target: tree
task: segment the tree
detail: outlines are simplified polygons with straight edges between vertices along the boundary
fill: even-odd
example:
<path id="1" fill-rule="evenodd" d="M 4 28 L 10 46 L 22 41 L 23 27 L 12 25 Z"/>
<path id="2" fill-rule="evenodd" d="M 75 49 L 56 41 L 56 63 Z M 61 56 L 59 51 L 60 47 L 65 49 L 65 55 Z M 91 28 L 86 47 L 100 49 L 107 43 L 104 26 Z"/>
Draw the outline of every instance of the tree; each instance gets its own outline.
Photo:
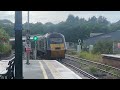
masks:
<path id="1" fill-rule="evenodd" d="M 4 29 L 0 29 L 0 53 L 5 54 L 6 54 L 10 53 L 11 49 L 11 46 L 9 42 L 9 36 L 5 31 Z"/>
<path id="2" fill-rule="evenodd" d="M 66 18 L 66 22 L 71 23 L 73 23 L 75 21 L 75 17 L 73 15 L 69 15 L 67 19 Z"/>
<path id="3" fill-rule="evenodd" d="M 1 28 L 0 31 L 0 41 L 1 43 L 5 43 L 9 42 L 9 36 L 4 29 Z"/>
<path id="4" fill-rule="evenodd" d="M 44 24 L 40 22 L 34 23 L 29 23 L 30 29 L 30 34 L 32 35 L 39 34 L 43 35 L 49 32 L 56 32 L 61 33 L 65 36 L 66 40 L 66 41 L 73 42 L 77 42 L 78 39 L 83 39 L 83 40 L 88 38 L 90 37 L 90 33 L 107 33 L 118 30 L 120 29 L 120 21 L 119 21 L 115 23 L 111 23 L 107 20 L 108 19 L 102 16 L 99 16 L 98 18 L 94 16 L 90 18 L 87 20 L 84 19 L 86 18 L 80 18 L 77 16 L 75 16 L 71 14 L 67 17 L 66 21 L 63 21 L 57 24 L 54 24 L 50 22 L 48 22 Z M 7 32 L 10 37 L 13 37 L 14 35 L 14 23 L 10 22 L 12 21 L 6 20 L 0 20 L 0 28 L 2 28 Z M 23 34 L 25 37 L 27 28 L 27 23 L 24 23 L 23 26 Z"/>

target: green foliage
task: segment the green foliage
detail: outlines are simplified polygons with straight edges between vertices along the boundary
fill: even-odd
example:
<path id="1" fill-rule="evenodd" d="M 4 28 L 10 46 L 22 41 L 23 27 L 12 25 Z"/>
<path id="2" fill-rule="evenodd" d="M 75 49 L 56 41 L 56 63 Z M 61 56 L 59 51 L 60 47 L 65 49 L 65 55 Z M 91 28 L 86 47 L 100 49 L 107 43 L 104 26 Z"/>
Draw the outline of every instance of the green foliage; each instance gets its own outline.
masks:
<path id="1" fill-rule="evenodd" d="M 113 43 L 113 42 L 109 40 L 110 41 L 102 40 L 104 41 L 99 41 L 94 45 L 93 52 L 94 53 L 108 54 L 113 53 L 113 50 L 112 52 L 113 49 L 112 50 Z"/>
<path id="2" fill-rule="evenodd" d="M 84 51 L 82 51 L 79 55 L 80 58 L 83 58 L 88 60 L 92 60 L 97 62 L 101 62 L 102 58 L 100 54 L 98 53 L 95 54 Z"/>
<path id="3" fill-rule="evenodd" d="M 8 54 L 11 50 L 11 45 L 9 43 L 9 36 L 5 31 L 5 30 L 1 28 L 0 31 L 0 53 L 4 54 Z"/>
<path id="4" fill-rule="evenodd" d="M 3 44 L 0 44 L 0 52 L 3 54 L 9 54 L 11 51 L 11 45 L 7 43 Z"/>
<path id="5" fill-rule="evenodd" d="M 0 31 L 0 41 L 1 43 L 6 42 L 10 41 L 9 40 L 9 36 L 5 31 L 5 30 L 1 28 Z"/>
<path id="6" fill-rule="evenodd" d="M 120 21 L 119 21 L 115 23 L 110 23 L 105 17 L 101 16 L 98 17 L 98 18 L 94 16 L 90 18 L 87 20 L 84 19 L 86 18 L 79 18 L 77 15 L 76 17 L 73 15 L 69 15 L 67 19 L 65 20 L 67 21 L 63 21 L 57 24 L 54 24 L 50 22 L 48 22 L 44 24 L 40 22 L 35 23 L 31 23 L 29 24 L 30 28 L 30 34 L 33 35 L 38 34 L 43 35 L 49 32 L 57 32 L 62 33 L 65 37 L 67 42 L 77 42 L 78 38 L 79 39 L 83 40 L 88 38 L 90 37 L 90 33 L 107 33 L 118 30 L 120 29 Z M 9 36 L 13 37 L 14 35 L 14 23 L 10 22 L 12 21 L 6 20 L 0 20 L 0 27 L 5 29 L 5 30 L 9 35 Z M 24 23 L 23 26 L 23 35 L 26 35 L 27 25 L 27 23 Z"/>
<path id="7" fill-rule="evenodd" d="M 97 69 L 94 67 L 90 67 L 90 72 L 93 74 L 97 73 Z"/>
<path id="8" fill-rule="evenodd" d="M 14 25 L 10 20 L 4 19 L 5 20 L 0 20 L 0 28 L 2 28 L 7 32 L 9 36 L 14 36 Z"/>

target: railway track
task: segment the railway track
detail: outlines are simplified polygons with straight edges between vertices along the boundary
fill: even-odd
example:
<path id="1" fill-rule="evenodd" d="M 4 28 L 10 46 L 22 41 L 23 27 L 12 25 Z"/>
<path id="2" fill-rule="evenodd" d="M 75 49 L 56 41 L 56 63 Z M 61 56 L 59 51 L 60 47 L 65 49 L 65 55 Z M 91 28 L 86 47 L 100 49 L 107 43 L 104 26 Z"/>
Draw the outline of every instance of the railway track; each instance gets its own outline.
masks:
<path id="1" fill-rule="evenodd" d="M 85 70 L 91 74 L 91 75 L 97 77 L 98 78 L 105 79 L 103 78 L 108 78 L 119 79 L 120 77 L 120 69 L 114 67 L 99 63 L 84 59 L 76 57 L 69 55 L 66 54 L 66 57 L 63 61 L 62 59 L 62 63 L 69 64 L 70 64 L 69 67 L 71 64 L 71 68 L 72 66 L 77 68 L 80 69 L 84 70 L 85 71 Z M 93 68 L 97 70 L 97 72 L 99 71 L 99 73 L 95 73 L 91 73 L 90 71 L 85 69 L 86 67 L 87 69 L 91 68 L 92 65 L 92 69 Z M 83 68 L 84 66 L 84 69 Z"/>
<path id="2" fill-rule="evenodd" d="M 14 57 L 15 57 L 14 51 L 12 51 L 12 53 L 7 57 L 1 58 L 0 61 L 3 60 L 8 60 Z"/>
<path id="3" fill-rule="evenodd" d="M 66 60 L 61 62 L 61 63 L 66 65 L 67 66 L 68 66 L 73 69 L 77 71 L 78 73 L 82 74 L 86 77 L 92 79 L 97 79 L 97 78 L 90 74 L 86 72 L 81 69 L 70 63 L 69 62 L 69 61 L 65 59 Z"/>

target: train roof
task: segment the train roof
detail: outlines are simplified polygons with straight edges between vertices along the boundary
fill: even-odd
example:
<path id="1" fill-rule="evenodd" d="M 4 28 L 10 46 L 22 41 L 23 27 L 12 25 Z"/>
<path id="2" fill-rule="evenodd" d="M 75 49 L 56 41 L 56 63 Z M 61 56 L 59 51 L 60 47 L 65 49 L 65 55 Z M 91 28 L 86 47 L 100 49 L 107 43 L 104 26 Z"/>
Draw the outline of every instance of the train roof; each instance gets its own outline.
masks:
<path id="1" fill-rule="evenodd" d="M 48 33 L 43 36 L 46 37 L 46 38 L 51 36 L 52 35 L 59 35 L 63 37 L 64 37 L 63 34 L 55 32 L 51 33 Z"/>

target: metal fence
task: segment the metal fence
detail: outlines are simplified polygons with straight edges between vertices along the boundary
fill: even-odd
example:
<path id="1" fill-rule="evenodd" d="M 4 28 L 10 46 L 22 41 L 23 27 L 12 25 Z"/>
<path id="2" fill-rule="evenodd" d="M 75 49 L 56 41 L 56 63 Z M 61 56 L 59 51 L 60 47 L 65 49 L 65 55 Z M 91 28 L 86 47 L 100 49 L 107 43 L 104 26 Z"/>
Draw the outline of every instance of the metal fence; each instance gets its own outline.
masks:
<path id="1" fill-rule="evenodd" d="M 113 52 L 113 54 L 120 54 L 120 41 L 114 41 L 113 44 L 113 48 L 112 46 Z M 78 43 L 70 42 L 66 42 L 67 50 L 68 50 L 72 51 L 70 50 L 77 51 L 77 47 Z M 90 51 L 90 46 L 92 45 L 89 45 L 87 46 L 83 44 L 82 50 L 85 51 Z"/>

